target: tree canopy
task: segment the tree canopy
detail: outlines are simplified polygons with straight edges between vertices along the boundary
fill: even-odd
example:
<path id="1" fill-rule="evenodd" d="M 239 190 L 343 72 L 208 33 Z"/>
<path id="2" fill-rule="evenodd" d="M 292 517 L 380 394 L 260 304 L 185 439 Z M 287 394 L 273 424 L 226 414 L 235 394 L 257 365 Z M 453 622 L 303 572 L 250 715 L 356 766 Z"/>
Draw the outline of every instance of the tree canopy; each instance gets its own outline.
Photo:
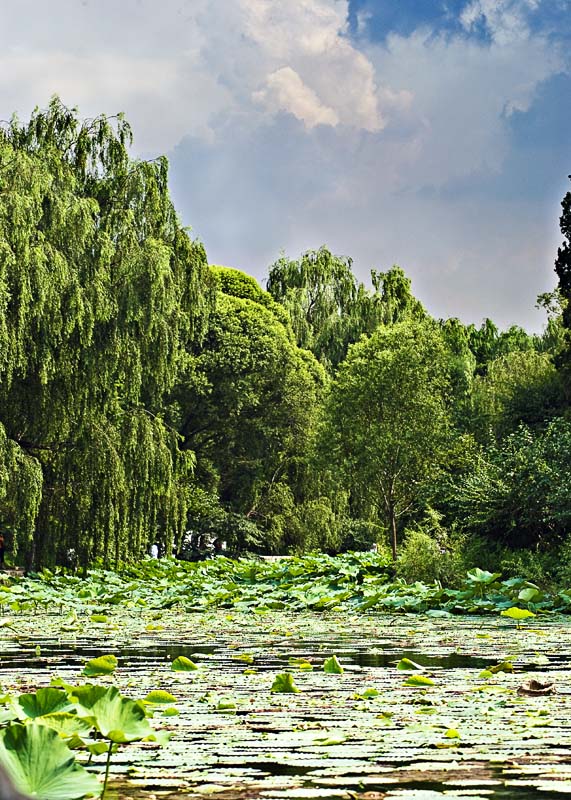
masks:
<path id="1" fill-rule="evenodd" d="M 374 510 L 389 532 L 394 558 L 397 554 L 398 520 L 418 503 L 427 479 L 438 469 L 439 456 L 445 444 L 449 422 L 446 396 L 449 385 L 446 348 L 439 329 L 432 323 L 402 323 L 387 327 L 381 327 L 371 337 L 353 345 L 332 386 L 326 412 L 325 438 L 333 445 L 334 456 L 356 495 Z"/>
<path id="2" fill-rule="evenodd" d="M 35 111 L 28 125 L 14 119 L 0 131 L 0 419 L 1 507 L 4 524 L 14 531 L 13 550 L 24 550 L 28 563 L 51 563 L 65 548 L 77 548 L 84 563 L 98 556 L 119 558 L 144 552 L 151 534 L 170 543 L 185 523 L 185 486 L 192 464 L 192 455 L 179 451 L 177 433 L 166 426 L 161 415 L 162 397 L 173 386 L 186 344 L 203 336 L 211 301 L 205 253 L 180 226 L 168 194 L 166 159 L 140 163 L 129 158 L 130 128 L 122 117 L 82 121 L 55 98 L 46 111 Z M 30 490 L 14 479 L 14 467 Z"/>

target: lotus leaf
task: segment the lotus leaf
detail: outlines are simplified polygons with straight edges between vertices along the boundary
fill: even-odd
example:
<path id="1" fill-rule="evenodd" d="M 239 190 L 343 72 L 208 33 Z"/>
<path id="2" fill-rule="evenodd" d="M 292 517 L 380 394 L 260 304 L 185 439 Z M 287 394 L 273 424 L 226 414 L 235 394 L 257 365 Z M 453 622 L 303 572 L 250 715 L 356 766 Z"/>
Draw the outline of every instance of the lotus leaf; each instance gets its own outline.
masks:
<path id="1" fill-rule="evenodd" d="M 0 731 L 0 763 L 5 769 L 18 790 L 38 800 L 78 800 L 87 796 L 98 796 L 101 791 L 101 785 L 95 776 L 89 773 L 80 765 L 76 763 L 74 755 L 63 742 L 56 731 L 44 725 L 32 723 L 26 725 L 14 724 Z"/>
<path id="2" fill-rule="evenodd" d="M 25 717 L 32 718 L 41 717 L 48 714 L 65 711 L 73 707 L 65 691 L 50 687 L 38 689 L 34 694 L 23 694 L 18 697 L 18 703 Z"/>
<path id="3" fill-rule="evenodd" d="M 94 677 L 112 674 L 117 667 L 118 663 L 117 658 L 113 655 L 103 655 L 87 662 L 85 666 L 82 674 L 88 677 Z"/>
<path id="4" fill-rule="evenodd" d="M 78 699 L 78 712 L 81 716 L 85 716 L 93 719 L 95 725 L 104 738 L 116 743 L 124 743 L 140 740 L 154 734 L 147 720 L 145 710 L 142 704 L 121 696 L 117 687 L 109 687 L 91 686 L 88 692 L 81 694 Z"/>
<path id="5" fill-rule="evenodd" d="M 336 655 L 331 656 L 333 657 L 326 659 L 323 665 L 323 671 L 327 673 L 334 674 L 343 674 L 344 670 L 338 659 Z"/>
<path id="6" fill-rule="evenodd" d="M 198 666 L 190 659 L 184 656 L 179 656 L 172 662 L 171 669 L 174 671 L 183 671 L 185 672 L 198 670 Z"/>
<path id="7" fill-rule="evenodd" d="M 292 673 L 287 672 L 276 675 L 272 685 L 270 691 L 274 693 L 299 693 L 301 690 L 295 685 Z"/>

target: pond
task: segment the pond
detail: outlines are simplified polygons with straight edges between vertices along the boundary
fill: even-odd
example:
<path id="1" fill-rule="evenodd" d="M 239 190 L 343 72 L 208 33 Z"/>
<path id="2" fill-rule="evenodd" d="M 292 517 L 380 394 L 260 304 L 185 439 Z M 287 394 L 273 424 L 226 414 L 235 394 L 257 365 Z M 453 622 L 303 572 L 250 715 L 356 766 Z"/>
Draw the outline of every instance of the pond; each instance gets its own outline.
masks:
<path id="1" fill-rule="evenodd" d="M 162 748 L 151 742 L 122 747 L 114 759 L 112 788 L 117 798 L 263 798 L 353 798 L 491 800 L 554 798 L 571 792 L 571 622 L 562 616 L 542 615 L 520 631 L 512 621 L 496 617 L 451 617 L 440 619 L 420 615 L 354 614 L 345 612 L 307 613 L 217 611 L 192 613 L 115 608 L 98 617 L 67 617 L 51 613 L 19 614 L 0 630 L 0 684 L 3 691 L 28 691 L 49 684 L 54 675 L 77 683 L 85 661 L 103 654 L 114 654 L 120 661 L 115 673 L 96 681 L 115 685 L 135 699 L 154 689 L 168 690 L 177 700 L 167 711 L 156 710 L 152 726 L 170 732 L 170 740 Z M 531 678 L 556 685 L 556 693 L 543 696 L 518 695 L 518 688 Z M 271 692 L 276 675 L 291 672 L 298 693 Z M 200 669 L 190 672 L 172 672 L 172 660 L 181 655 L 192 659 Z M 340 674 L 323 672 L 324 661 L 335 654 L 344 671 Z M 396 666 L 405 657 L 423 669 L 406 672 Z"/>

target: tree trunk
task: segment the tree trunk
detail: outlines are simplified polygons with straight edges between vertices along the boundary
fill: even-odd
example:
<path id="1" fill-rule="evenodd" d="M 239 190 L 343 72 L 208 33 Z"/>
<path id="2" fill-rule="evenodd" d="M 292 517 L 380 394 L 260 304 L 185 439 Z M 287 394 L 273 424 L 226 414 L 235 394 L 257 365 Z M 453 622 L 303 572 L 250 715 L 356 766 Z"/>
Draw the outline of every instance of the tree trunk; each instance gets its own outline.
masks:
<path id="1" fill-rule="evenodd" d="M 397 523 L 395 511 L 394 506 L 391 505 L 389 508 L 389 516 L 390 528 L 391 542 L 393 562 L 397 560 Z"/>

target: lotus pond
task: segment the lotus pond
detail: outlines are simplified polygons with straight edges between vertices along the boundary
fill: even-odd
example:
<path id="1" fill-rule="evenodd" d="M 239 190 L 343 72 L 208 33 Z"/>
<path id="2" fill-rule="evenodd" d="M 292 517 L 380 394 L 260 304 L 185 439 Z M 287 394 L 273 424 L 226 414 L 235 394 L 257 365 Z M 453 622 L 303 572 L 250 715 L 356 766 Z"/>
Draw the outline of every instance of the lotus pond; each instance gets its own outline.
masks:
<path id="1" fill-rule="evenodd" d="M 371 555 L 339 559 L 328 572 L 302 559 L 273 565 L 227 564 L 224 559 L 210 565 L 150 564 L 121 574 L 94 571 L 84 579 L 45 573 L 36 579 L 5 580 L 0 638 L 0 721 L 4 749 L 15 753 L 23 736 L 38 736 L 37 748 L 56 743 L 75 756 L 74 768 L 87 767 L 81 790 L 76 788 L 62 800 L 98 793 L 110 757 L 108 797 L 141 799 L 214 797 L 222 800 L 295 798 L 508 799 L 554 798 L 571 791 L 571 620 L 562 614 L 565 593 L 550 597 L 526 581 L 501 581 L 501 576 L 475 571 L 455 597 L 438 587 L 390 585 L 380 565 Z M 368 603 L 373 595 L 407 602 L 394 606 Z M 521 621 L 500 614 L 516 607 L 530 615 Z M 407 610 L 420 597 L 422 608 Z M 44 797 L 57 798 L 50 788 Z"/>

